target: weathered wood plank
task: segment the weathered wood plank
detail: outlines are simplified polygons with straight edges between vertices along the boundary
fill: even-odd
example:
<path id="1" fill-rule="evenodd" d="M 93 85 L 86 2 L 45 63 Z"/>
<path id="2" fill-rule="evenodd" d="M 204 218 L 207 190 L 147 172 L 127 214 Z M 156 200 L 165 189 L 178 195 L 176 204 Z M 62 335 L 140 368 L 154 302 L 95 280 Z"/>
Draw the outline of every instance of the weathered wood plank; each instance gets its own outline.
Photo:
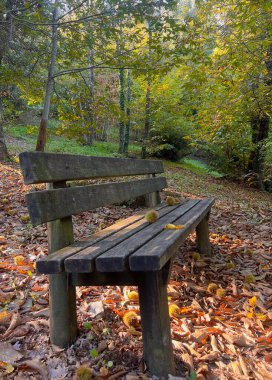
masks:
<path id="1" fill-rule="evenodd" d="M 162 232 L 149 242 L 143 246 L 129 257 L 129 266 L 132 271 L 151 271 L 160 270 L 177 250 L 179 246 L 201 221 L 210 210 L 214 201 L 213 199 L 206 199 L 200 201 L 195 207 L 190 210 L 186 214 L 175 221 L 175 224 L 181 225 L 185 225 L 185 228 L 181 230 L 165 230 Z"/>
<path id="2" fill-rule="evenodd" d="M 157 206 L 161 201 L 160 194 L 157 190 L 156 192 L 150 193 L 146 195 L 145 196 L 145 206 L 148 207 L 153 208 Z M 155 176 L 155 174 L 150 174 L 146 177 L 149 178 L 154 178 Z"/>
<path id="3" fill-rule="evenodd" d="M 162 177 L 147 179 L 126 182 L 99 184 L 101 185 L 92 185 L 81 187 L 76 187 L 33 192 L 27 194 L 26 197 L 31 221 L 34 226 L 42 223 L 65 217 L 85 211 L 110 204 L 123 202 L 137 197 L 141 195 L 161 190 L 166 186 L 166 179 Z"/>
<path id="4" fill-rule="evenodd" d="M 139 298 L 140 304 L 141 322 L 143 334 L 143 344 L 144 356 L 148 370 L 153 374 L 159 377 L 168 378 L 169 374 L 175 375 L 175 367 L 173 355 L 173 350 L 171 338 L 169 313 L 168 308 L 167 287 L 167 283 L 165 280 L 169 275 L 162 270 L 155 272 L 147 272 L 139 274 Z M 168 265 L 165 270 L 169 270 Z"/>
<path id="5" fill-rule="evenodd" d="M 137 272 L 133 272 L 129 271 L 130 272 L 123 272 L 121 277 L 119 273 L 97 273 L 99 272 L 93 273 L 71 273 L 72 279 L 72 284 L 76 286 L 129 286 L 127 285 L 133 286 L 137 286 L 138 284 L 139 277 Z"/>
<path id="6" fill-rule="evenodd" d="M 148 225 L 143 229 L 136 233 L 128 239 L 125 240 L 111 249 L 102 254 L 96 259 L 95 264 L 97 271 L 104 272 L 121 272 L 126 270 L 128 266 L 128 257 L 139 248 L 144 247 L 150 240 L 152 244 L 152 241 L 157 238 L 155 237 L 163 231 L 165 224 L 170 223 L 175 223 L 176 220 L 186 213 L 196 205 L 200 201 L 196 200 L 191 200 L 182 205 L 175 208 L 169 213 L 159 218 L 155 223 Z"/>
<path id="7" fill-rule="evenodd" d="M 198 250 L 201 254 L 208 255 L 211 253 L 211 246 L 209 238 L 209 223 L 208 225 L 209 217 L 209 212 L 200 222 L 196 227 L 196 231 L 197 247 Z"/>
<path id="8" fill-rule="evenodd" d="M 71 279 L 70 275 L 64 272 L 64 273 L 52 275 L 49 278 L 49 295 L 50 317 L 50 339 L 52 343 L 61 347 L 67 347 L 75 341 L 77 334 L 76 301 L 76 295 L 75 288 L 71 283 Z M 73 232 L 72 219 L 70 216 L 65 218 L 48 223 L 48 235 L 49 251 L 50 253 L 60 249 L 69 244 L 73 243 Z M 53 184 L 53 186 L 64 187 L 66 183 L 59 183 L 57 184 Z"/>
<path id="9" fill-rule="evenodd" d="M 89 247 L 70 257 L 65 260 L 65 268 L 67 272 L 76 273 L 88 273 L 94 271 L 94 267 L 95 259 L 100 255 L 112 248 L 121 243 L 145 228 L 150 225 L 144 220 L 146 219 L 141 219 L 134 223 L 121 230 L 116 232 L 115 234 L 105 238 Z M 174 207 L 165 207 L 158 211 L 160 217 L 169 213 L 178 206 Z"/>
<path id="10" fill-rule="evenodd" d="M 135 215 L 134 215 L 123 220 L 119 221 L 112 225 L 80 241 L 78 241 L 59 250 L 51 254 L 40 259 L 36 263 L 36 272 L 38 273 L 49 274 L 60 273 L 64 271 L 64 260 L 88 247 L 97 243 L 103 239 L 108 237 L 127 227 L 132 225 L 136 222 L 143 219 L 145 214 L 147 210 L 136 213 Z M 158 205 L 157 210 L 167 207 L 163 204 L 159 206 Z"/>
<path id="11" fill-rule="evenodd" d="M 30 184 L 85 179 L 104 177 L 109 177 L 135 175 L 139 175 L 153 173 L 163 173 L 164 169 L 161 161 L 153 160 L 147 160 L 120 158 L 100 157 L 78 155 L 35 152 L 24 152 L 19 155 L 21 168 L 23 172 L 24 179 L 26 184 Z"/>

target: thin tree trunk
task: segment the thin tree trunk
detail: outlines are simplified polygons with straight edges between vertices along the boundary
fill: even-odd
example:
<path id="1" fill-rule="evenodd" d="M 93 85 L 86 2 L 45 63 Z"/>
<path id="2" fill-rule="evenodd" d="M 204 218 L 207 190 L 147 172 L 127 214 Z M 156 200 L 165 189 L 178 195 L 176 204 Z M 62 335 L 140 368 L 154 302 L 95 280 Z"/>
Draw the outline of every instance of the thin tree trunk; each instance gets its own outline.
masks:
<path id="1" fill-rule="evenodd" d="M 119 153 L 122 154 L 124 153 L 124 139 L 125 125 L 124 121 L 125 109 L 125 88 L 124 90 L 125 83 L 124 72 L 124 68 L 121 68 L 119 72 L 120 89 L 119 96 L 120 115 L 119 130 Z"/>
<path id="2" fill-rule="evenodd" d="M 89 84 L 90 96 L 88 104 L 89 114 L 89 119 L 91 126 L 89 129 L 88 142 L 89 145 L 92 145 L 94 141 L 95 137 L 95 114 L 94 110 L 95 90 L 95 82 L 94 67 L 93 69 L 94 63 L 94 54 L 93 43 L 94 39 L 93 34 L 93 30 L 89 31 L 90 38 L 92 42 L 92 46 L 90 50 L 88 52 L 88 63 L 91 68 L 89 72 Z M 89 5 L 90 7 L 90 3 L 89 1 Z"/>
<path id="3" fill-rule="evenodd" d="M 124 136 L 124 152 L 127 157 L 128 154 L 129 140 L 130 136 L 131 118 L 130 101 L 131 103 L 131 74 L 130 70 L 128 70 L 127 77 L 127 98 L 126 117 L 126 122 Z"/>
<path id="4" fill-rule="evenodd" d="M 37 142 L 36 147 L 36 151 L 44 151 L 46 143 L 46 134 L 48 125 L 48 121 L 50 109 L 51 98 L 53 89 L 55 68 L 56 61 L 57 55 L 58 31 L 58 6 L 59 1 L 55 0 L 54 11 L 53 9 L 52 25 L 53 23 L 52 30 L 52 41 L 51 58 L 48 72 L 48 76 L 45 95 L 44 100 L 44 106 L 42 114 Z"/>
<path id="5" fill-rule="evenodd" d="M 150 91 L 151 84 L 151 80 L 149 79 L 148 78 L 146 91 L 145 110 L 145 117 L 144 132 L 142 146 L 142 157 L 144 160 L 147 156 L 147 142 L 149 134 L 150 126 L 150 116 L 151 96 L 151 89 Z"/>
<path id="6" fill-rule="evenodd" d="M 151 97 L 151 82 L 150 71 L 148 71 L 148 75 L 146 91 L 145 106 L 145 116 L 144 131 L 142 145 L 142 157 L 144 160 L 147 156 L 147 141 L 149 136 L 150 124 L 150 117 Z M 147 26 L 148 28 L 148 37 L 149 61 L 149 65 L 151 65 L 151 51 L 152 33 L 150 25 L 149 26 L 149 22 Z"/>
<path id="7" fill-rule="evenodd" d="M 1 120 L 0 121 L 0 161 L 5 161 L 9 159 L 9 156 L 7 148 L 5 141 L 3 128 Z"/>
<path id="8" fill-rule="evenodd" d="M 1 66 L 4 58 L 9 48 L 10 42 L 12 39 L 13 30 L 12 25 L 12 19 L 11 15 L 12 5 L 12 0 L 7 0 L 5 4 L 5 9 L 1 14 L 0 19 L 3 23 L 2 27 L 0 31 L 0 37 L 1 41 L 0 46 L 0 66 Z M 0 161 L 4 161 L 9 159 L 9 156 L 4 136 L 4 132 L 3 128 L 4 118 L 3 102 L 0 93 Z M 0 92 L 5 88 L 1 87 Z"/>
<path id="9" fill-rule="evenodd" d="M 5 161 L 9 159 L 9 156 L 5 140 L 4 136 L 3 123 L 4 119 L 3 112 L 3 105 L 1 97 L 1 93 L 0 96 L 0 161 Z"/>

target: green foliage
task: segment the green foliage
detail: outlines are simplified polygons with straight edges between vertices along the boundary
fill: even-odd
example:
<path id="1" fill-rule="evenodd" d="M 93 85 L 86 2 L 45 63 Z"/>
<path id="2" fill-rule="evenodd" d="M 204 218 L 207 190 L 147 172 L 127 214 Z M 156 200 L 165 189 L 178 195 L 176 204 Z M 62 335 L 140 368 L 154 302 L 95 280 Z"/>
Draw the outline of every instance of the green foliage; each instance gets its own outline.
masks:
<path id="1" fill-rule="evenodd" d="M 153 128 L 150 132 L 150 141 L 149 154 L 156 157 L 161 158 L 168 159 L 172 161 L 177 161 L 184 157 L 190 153 L 190 149 L 188 137 L 183 134 L 182 128 L 171 128 L 170 126 L 167 128 Z"/>
<path id="2" fill-rule="evenodd" d="M 92 349 L 91 351 L 90 349 L 90 355 L 93 359 L 94 358 L 98 357 L 99 354 L 97 350 L 96 349 Z"/>
<path id="3" fill-rule="evenodd" d="M 210 166 L 231 178 L 238 178 L 247 170 L 249 155 L 252 148 L 250 126 L 246 124 L 245 125 L 223 126 L 216 131 L 211 139 L 204 144 L 199 143 L 199 145 L 203 147 L 209 159 Z"/>

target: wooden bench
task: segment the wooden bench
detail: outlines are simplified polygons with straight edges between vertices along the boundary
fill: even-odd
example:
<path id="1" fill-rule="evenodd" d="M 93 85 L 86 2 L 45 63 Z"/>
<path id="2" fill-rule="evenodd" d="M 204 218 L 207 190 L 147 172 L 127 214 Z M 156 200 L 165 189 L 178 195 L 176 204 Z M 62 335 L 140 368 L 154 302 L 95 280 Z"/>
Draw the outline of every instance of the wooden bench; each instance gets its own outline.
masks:
<path id="1" fill-rule="evenodd" d="M 166 187 L 166 178 L 155 176 L 164 171 L 161 161 L 99 157 L 33 152 L 20 153 L 20 164 L 23 172 L 25 184 L 47 183 L 47 190 L 29 192 L 26 197 L 31 221 L 34 226 L 48 222 L 49 255 L 36 263 L 37 273 L 49 274 L 50 292 L 50 337 L 53 344 L 66 348 L 75 341 L 77 336 L 76 305 L 76 296 L 75 287 L 85 285 L 138 285 L 144 355 L 148 370 L 159 377 L 175 373 L 175 369 L 171 339 L 167 294 L 167 288 L 173 259 L 178 247 L 192 231 L 196 228 L 198 250 L 205 255 L 210 253 L 208 222 L 209 213 L 214 199 L 189 200 L 183 204 L 168 206 L 160 203 L 159 191 Z M 144 195 L 149 208 L 157 206 L 159 218 L 155 223 L 149 224 L 144 217 L 145 212 L 127 218 L 101 231 L 82 241 L 74 242 L 72 219 L 71 215 L 106 205 L 127 201 Z M 69 187 L 65 181 L 99 178 L 144 175 L 144 179 Z M 186 225 L 182 230 L 165 230 L 164 226 L 169 223 Z"/>

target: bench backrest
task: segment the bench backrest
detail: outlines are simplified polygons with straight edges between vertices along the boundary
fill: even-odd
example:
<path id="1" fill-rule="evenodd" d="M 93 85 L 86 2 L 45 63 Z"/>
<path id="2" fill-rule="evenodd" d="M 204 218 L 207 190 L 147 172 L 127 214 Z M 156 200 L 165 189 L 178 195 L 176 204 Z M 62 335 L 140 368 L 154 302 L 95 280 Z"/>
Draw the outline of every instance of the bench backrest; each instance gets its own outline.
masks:
<path id="1" fill-rule="evenodd" d="M 166 179 L 163 177 L 155 177 L 155 175 L 164 172 L 162 161 L 119 158 L 85 156 L 81 155 L 46 153 L 36 152 L 24 152 L 19 156 L 25 184 L 32 184 L 47 183 L 51 184 L 48 190 L 29 192 L 26 197 L 31 221 L 33 225 L 36 225 L 55 220 L 65 218 L 74 214 L 111 204 L 124 202 L 146 194 L 156 193 L 166 187 Z M 134 176 L 137 175 L 148 175 L 149 178 L 127 181 L 106 183 L 82 186 L 66 187 L 66 181 L 111 177 L 128 176 Z"/>

